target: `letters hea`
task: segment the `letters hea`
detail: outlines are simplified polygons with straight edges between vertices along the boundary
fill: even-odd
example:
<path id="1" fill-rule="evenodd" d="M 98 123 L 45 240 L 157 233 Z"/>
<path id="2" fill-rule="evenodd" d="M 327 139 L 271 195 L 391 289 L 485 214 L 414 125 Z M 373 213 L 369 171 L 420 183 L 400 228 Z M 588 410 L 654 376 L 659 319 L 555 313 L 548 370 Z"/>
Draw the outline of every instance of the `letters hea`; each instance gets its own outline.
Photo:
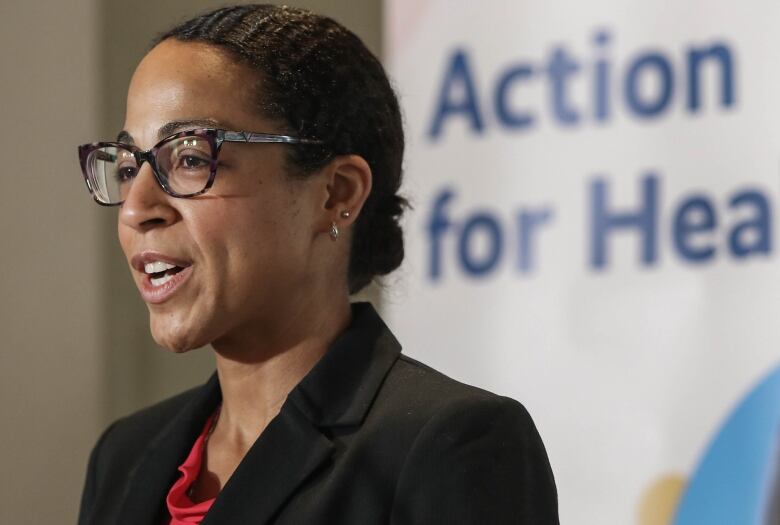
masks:
<path id="1" fill-rule="evenodd" d="M 769 255 L 772 250 L 772 211 L 769 199 L 765 194 L 754 189 L 746 189 L 735 192 L 726 199 L 726 205 L 719 209 L 716 200 L 704 193 L 699 192 L 683 197 L 673 209 L 669 223 L 671 238 L 671 249 L 682 261 L 690 263 L 703 263 L 711 261 L 718 255 L 725 252 L 735 259 Z M 617 233 L 636 235 L 639 242 L 640 263 L 644 266 L 652 266 L 658 262 L 660 249 L 659 230 L 665 223 L 658 203 L 661 191 L 659 177 L 654 174 L 648 174 L 641 180 L 638 206 L 616 210 L 609 201 L 609 183 L 604 179 L 597 179 L 590 184 L 590 249 L 589 264 L 593 269 L 602 270 L 609 266 L 608 248 L 610 239 Z M 731 215 L 739 218 L 730 224 L 721 224 L 722 217 Z"/>

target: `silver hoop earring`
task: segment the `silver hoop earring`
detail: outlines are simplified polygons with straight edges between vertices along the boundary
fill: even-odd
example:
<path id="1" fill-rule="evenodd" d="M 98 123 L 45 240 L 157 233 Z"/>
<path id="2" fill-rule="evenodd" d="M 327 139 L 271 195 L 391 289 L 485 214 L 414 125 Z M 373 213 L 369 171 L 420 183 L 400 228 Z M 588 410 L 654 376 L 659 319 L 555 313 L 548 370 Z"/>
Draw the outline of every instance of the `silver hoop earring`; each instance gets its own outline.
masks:
<path id="1" fill-rule="evenodd" d="M 339 236 L 339 231 L 338 227 L 335 222 L 332 222 L 330 230 L 330 236 L 333 241 L 337 240 Z"/>

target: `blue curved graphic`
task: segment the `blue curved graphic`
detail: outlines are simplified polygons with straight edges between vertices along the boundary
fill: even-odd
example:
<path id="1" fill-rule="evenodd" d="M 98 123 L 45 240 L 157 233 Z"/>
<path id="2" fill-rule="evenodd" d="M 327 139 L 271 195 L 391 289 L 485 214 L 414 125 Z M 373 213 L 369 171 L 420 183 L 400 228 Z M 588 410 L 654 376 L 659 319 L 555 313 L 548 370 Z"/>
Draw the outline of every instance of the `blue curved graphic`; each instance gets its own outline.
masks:
<path id="1" fill-rule="evenodd" d="M 780 487 L 773 487 L 778 476 L 780 440 L 780 367 L 779 365 L 747 395 L 732 412 L 709 446 L 692 477 L 678 507 L 674 525 L 768 525 L 765 515 L 770 496 Z"/>

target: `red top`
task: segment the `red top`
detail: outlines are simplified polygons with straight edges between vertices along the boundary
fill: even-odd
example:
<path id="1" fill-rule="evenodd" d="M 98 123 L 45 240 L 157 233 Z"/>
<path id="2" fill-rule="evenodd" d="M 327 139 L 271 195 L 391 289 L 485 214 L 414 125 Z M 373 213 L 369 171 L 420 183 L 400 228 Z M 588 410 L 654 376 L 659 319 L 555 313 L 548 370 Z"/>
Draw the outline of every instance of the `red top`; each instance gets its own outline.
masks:
<path id="1" fill-rule="evenodd" d="M 202 432 L 196 440 L 188 456 L 178 470 L 183 474 L 171 488 L 167 497 L 167 506 L 171 519 L 168 525 L 185 525 L 200 524 L 216 498 L 211 499 L 198 503 L 193 503 L 188 494 L 200 471 L 202 462 L 203 453 L 208 437 L 213 429 L 212 426 L 218 414 L 219 410 L 209 418 L 204 427 Z"/>

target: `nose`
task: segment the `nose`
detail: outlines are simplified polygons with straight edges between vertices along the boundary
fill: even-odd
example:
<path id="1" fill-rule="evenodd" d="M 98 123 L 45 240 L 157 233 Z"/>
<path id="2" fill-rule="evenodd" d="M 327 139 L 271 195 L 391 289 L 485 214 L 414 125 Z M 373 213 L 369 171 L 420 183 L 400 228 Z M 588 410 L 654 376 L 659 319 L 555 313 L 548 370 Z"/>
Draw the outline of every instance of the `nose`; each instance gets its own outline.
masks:
<path id="1" fill-rule="evenodd" d="M 119 219 L 122 224 L 142 233 L 152 229 L 171 225 L 178 220 L 179 215 L 177 211 L 171 204 L 171 199 L 159 185 L 148 162 L 144 162 L 141 166 L 132 183 L 124 201 L 119 209 Z"/>

